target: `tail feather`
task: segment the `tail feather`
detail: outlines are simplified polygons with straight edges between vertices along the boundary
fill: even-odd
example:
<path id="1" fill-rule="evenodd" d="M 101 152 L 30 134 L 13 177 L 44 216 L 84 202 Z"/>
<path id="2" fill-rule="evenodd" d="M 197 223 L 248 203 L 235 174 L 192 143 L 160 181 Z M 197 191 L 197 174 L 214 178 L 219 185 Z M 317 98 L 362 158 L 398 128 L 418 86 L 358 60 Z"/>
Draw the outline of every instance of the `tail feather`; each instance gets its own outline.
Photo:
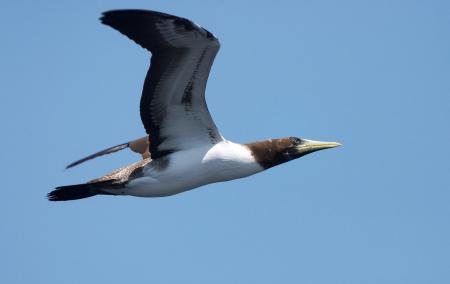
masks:
<path id="1" fill-rule="evenodd" d="M 101 189 L 112 185 L 111 181 L 104 181 L 102 182 L 90 183 L 71 185 L 56 187 L 55 190 L 47 194 L 48 201 L 64 201 L 81 199 L 94 196 L 100 194 L 113 195 L 117 194 L 107 193 Z"/>

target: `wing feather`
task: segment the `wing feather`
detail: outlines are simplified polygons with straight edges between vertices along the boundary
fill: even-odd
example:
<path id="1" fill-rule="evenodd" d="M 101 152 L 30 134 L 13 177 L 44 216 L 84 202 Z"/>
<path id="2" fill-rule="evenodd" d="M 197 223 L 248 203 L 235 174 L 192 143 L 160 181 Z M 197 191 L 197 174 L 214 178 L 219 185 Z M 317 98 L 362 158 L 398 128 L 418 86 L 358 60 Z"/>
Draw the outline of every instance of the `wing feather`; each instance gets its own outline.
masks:
<path id="1" fill-rule="evenodd" d="M 206 30 L 189 20 L 160 12 L 137 10 L 117 10 L 103 13 L 101 22 L 112 27 L 128 37 L 152 53 L 151 64 L 145 80 L 140 105 L 141 120 L 152 141 L 150 148 L 151 156 L 155 159 L 176 151 L 196 147 L 205 143 L 213 144 L 223 140 L 208 110 L 205 99 L 205 89 L 210 70 L 220 46 L 218 39 Z"/>

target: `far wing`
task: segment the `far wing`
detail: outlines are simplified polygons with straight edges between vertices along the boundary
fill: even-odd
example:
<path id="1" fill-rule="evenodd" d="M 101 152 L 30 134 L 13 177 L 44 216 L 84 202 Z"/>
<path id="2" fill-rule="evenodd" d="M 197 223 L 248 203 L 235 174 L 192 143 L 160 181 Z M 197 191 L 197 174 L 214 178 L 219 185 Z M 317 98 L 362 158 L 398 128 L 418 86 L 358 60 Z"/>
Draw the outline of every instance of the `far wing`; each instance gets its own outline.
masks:
<path id="1" fill-rule="evenodd" d="M 125 143 L 120 144 L 103 150 L 83 158 L 72 163 L 65 167 L 68 169 L 78 165 L 92 159 L 105 155 L 109 154 L 128 148 L 137 153 L 141 154 L 143 159 L 150 158 L 149 145 L 150 141 L 148 135 L 135 140 Z"/>
<path id="2" fill-rule="evenodd" d="M 208 110 L 205 99 L 205 89 L 211 66 L 220 46 L 219 41 L 208 31 L 186 19 L 158 12 L 138 10 L 118 10 L 103 13 L 102 23 L 110 26 L 124 34 L 152 53 L 151 64 L 145 80 L 140 105 L 141 118 L 145 128 L 152 140 L 150 150 L 153 160 L 179 150 L 193 148 L 203 144 L 214 144 L 223 140 Z"/>

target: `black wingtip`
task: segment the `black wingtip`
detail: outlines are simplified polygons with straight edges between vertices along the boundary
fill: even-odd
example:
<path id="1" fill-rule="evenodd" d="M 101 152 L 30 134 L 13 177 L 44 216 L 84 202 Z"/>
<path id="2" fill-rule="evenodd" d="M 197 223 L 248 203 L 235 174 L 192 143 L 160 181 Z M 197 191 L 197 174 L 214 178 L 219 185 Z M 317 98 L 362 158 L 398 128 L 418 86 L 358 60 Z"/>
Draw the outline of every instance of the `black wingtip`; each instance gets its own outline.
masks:
<path id="1" fill-rule="evenodd" d="M 117 10 L 112 10 L 106 11 L 102 13 L 99 19 L 101 23 L 112 27 L 118 29 L 117 25 L 127 25 L 130 23 L 124 24 L 123 20 L 124 21 L 133 22 L 142 22 L 147 17 L 156 17 L 170 19 L 177 19 L 188 20 L 183 18 L 173 15 L 161 12 L 149 10 L 135 9 L 119 9 Z"/>
<path id="2" fill-rule="evenodd" d="M 177 47 L 189 47 L 189 41 L 185 42 L 181 41 L 179 46 L 175 46 L 169 42 L 172 37 L 179 36 L 182 31 L 187 32 L 194 30 L 202 34 L 211 41 L 218 40 L 210 32 L 189 20 L 185 18 L 160 12 L 147 10 L 131 10 L 114 10 L 103 12 L 100 18 L 101 23 L 107 25 L 123 34 L 153 54 L 161 49 Z M 170 20 L 172 21 L 169 23 L 165 21 Z"/>
<path id="3" fill-rule="evenodd" d="M 80 160 L 76 161 L 70 164 L 65 167 L 66 170 L 78 165 L 84 162 L 83 160 Z"/>

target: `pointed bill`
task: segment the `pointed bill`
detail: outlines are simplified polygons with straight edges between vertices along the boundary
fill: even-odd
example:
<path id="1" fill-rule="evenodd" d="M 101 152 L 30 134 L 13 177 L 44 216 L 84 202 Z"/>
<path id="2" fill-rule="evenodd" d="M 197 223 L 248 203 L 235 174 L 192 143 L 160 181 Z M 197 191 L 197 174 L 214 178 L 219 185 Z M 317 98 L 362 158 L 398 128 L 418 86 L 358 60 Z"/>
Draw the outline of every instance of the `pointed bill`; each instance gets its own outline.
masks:
<path id="1" fill-rule="evenodd" d="M 330 148 L 333 148 L 341 146 L 341 144 L 336 142 L 330 142 L 316 141 L 312 140 L 302 139 L 303 143 L 297 146 L 297 151 L 300 153 L 305 154 L 313 152 Z"/>

